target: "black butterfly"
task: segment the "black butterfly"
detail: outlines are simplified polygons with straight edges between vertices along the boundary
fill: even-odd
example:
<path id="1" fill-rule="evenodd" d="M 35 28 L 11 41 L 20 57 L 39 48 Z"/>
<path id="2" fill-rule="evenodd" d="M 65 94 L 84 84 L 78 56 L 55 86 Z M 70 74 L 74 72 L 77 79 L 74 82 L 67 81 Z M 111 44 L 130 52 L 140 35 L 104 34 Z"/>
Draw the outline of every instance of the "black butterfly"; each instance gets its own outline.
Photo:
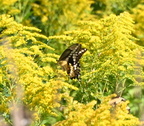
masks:
<path id="1" fill-rule="evenodd" d="M 62 66 L 63 70 L 67 71 L 67 73 L 70 77 L 72 79 L 78 78 L 76 79 L 78 79 L 80 75 L 80 66 L 79 61 L 81 57 L 87 50 L 87 49 L 81 47 L 81 44 L 74 44 L 72 45 L 63 52 L 58 61 L 58 63 Z"/>

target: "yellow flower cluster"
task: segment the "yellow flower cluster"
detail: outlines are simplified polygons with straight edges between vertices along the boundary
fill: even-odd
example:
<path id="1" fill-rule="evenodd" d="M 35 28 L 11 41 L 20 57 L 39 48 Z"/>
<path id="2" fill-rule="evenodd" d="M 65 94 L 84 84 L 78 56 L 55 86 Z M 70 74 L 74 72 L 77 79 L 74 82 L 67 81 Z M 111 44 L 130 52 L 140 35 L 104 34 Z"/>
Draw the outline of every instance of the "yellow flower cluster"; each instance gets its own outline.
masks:
<path id="1" fill-rule="evenodd" d="M 59 34 L 66 30 L 74 27 L 74 24 L 76 24 L 78 20 L 89 19 L 87 18 L 92 18 L 92 16 L 90 16 L 91 9 L 90 6 L 92 2 L 93 1 L 81 0 L 74 0 L 72 1 L 68 0 L 62 1 L 64 0 L 57 0 L 53 1 L 49 0 L 42 0 L 37 3 L 33 3 L 32 6 L 33 6 L 32 8 L 34 11 L 34 15 L 39 17 L 40 18 L 42 23 L 44 26 L 45 33 L 50 35 L 54 35 L 58 33 Z M 52 26 L 54 27 L 51 27 Z"/>
<path id="2" fill-rule="evenodd" d="M 112 107 L 109 103 L 109 101 L 113 95 L 106 97 L 97 109 L 95 111 L 93 108 L 96 103 L 97 102 L 93 101 L 85 105 L 79 103 L 75 104 L 73 110 L 69 113 L 67 118 L 64 120 L 55 124 L 54 126 L 135 126 L 140 124 L 139 120 L 137 118 L 130 114 L 129 115 L 127 109 L 126 111 L 127 102 L 123 103 L 120 104 L 115 107 Z"/>
<path id="3" fill-rule="evenodd" d="M 144 37 L 143 32 L 144 24 L 143 26 L 144 22 L 144 19 L 143 21 L 144 16 L 143 11 L 144 13 L 144 8 L 143 1 L 141 1 L 141 4 L 140 4 L 135 8 L 132 10 L 133 14 L 132 12 L 132 16 L 135 22 L 135 32 L 134 33 L 139 40 L 140 41 L 138 41 L 140 45 L 144 45 L 143 40 L 144 42 Z"/>
<path id="4" fill-rule="evenodd" d="M 7 0 L 0 0 L 0 7 L 1 13 L 5 14 L 3 13 L 12 14 L 16 14 L 20 13 L 20 10 L 15 7 L 14 8 L 14 4 L 19 0 L 9 0 L 11 1 Z"/>
<path id="5" fill-rule="evenodd" d="M 10 0 L 12 1 L 5 0 L 1 0 L 0 3 L 2 3 L 4 5 L 12 5 L 16 2 L 18 1 L 16 0 Z"/>
<path id="6" fill-rule="evenodd" d="M 42 114 L 56 114 L 51 110 L 54 108 L 59 107 L 59 102 L 62 96 L 62 94 L 58 91 L 63 87 L 71 88 L 75 90 L 78 89 L 60 80 L 56 80 L 52 79 L 56 74 L 53 69 L 50 65 L 50 63 L 56 63 L 56 59 L 57 55 L 48 52 L 54 49 L 42 42 L 38 40 L 38 38 L 47 39 L 47 37 L 38 33 L 40 30 L 36 28 L 32 27 L 27 27 L 17 23 L 10 16 L 6 15 L 0 15 L 0 27 L 1 31 L 0 38 L 0 60 L 1 64 L 0 71 L 0 82 L 2 88 L 0 89 L 3 93 L 5 89 L 7 92 L 0 94 L 2 96 L 0 102 L 1 103 L 0 108 L 0 112 L 8 114 L 9 113 L 8 106 L 10 103 L 14 102 L 21 100 L 17 97 L 18 93 L 22 95 L 22 101 L 30 107 L 30 109 L 36 111 L 38 116 Z M 22 89 L 18 91 L 17 89 L 20 85 Z"/>

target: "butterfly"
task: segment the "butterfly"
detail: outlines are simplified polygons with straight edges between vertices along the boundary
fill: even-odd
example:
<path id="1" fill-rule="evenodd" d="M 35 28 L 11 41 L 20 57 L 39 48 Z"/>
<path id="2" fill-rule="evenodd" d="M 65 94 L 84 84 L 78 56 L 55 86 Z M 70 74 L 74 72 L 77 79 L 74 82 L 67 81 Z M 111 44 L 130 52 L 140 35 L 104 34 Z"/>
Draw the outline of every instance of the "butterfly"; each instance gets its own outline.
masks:
<path id="1" fill-rule="evenodd" d="M 86 48 L 82 48 L 82 45 L 80 44 L 74 44 L 72 45 L 65 50 L 60 57 L 58 61 L 59 65 L 63 68 L 63 70 L 67 72 L 67 73 L 70 77 L 70 79 L 78 79 L 80 75 L 80 65 L 79 61 L 82 56 L 87 50 Z"/>
<path id="2" fill-rule="evenodd" d="M 122 103 L 122 102 L 126 102 L 126 99 L 122 98 L 123 97 L 115 96 L 117 97 L 113 97 L 109 102 L 109 104 L 113 106 L 114 107 L 116 107 L 116 105 Z M 126 108 L 130 114 L 130 107 L 128 105 Z"/>

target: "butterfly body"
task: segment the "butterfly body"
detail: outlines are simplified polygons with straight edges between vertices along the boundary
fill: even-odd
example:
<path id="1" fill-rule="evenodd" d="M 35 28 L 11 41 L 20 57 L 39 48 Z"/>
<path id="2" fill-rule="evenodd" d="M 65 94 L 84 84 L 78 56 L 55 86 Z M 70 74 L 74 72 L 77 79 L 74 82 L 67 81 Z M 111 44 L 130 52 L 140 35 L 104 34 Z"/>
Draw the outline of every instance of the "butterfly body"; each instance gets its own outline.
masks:
<path id="1" fill-rule="evenodd" d="M 75 79 L 76 78 L 78 79 L 80 75 L 80 66 L 79 61 L 82 56 L 87 50 L 87 49 L 81 47 L 81 44 L 75 44 L 71 46 L 64 51 L 60 57 L 58 61 L 59 65 L 60 64 L 64 71 L 67 71 L 68 76 L 69 75 L 71 79 Z"/>

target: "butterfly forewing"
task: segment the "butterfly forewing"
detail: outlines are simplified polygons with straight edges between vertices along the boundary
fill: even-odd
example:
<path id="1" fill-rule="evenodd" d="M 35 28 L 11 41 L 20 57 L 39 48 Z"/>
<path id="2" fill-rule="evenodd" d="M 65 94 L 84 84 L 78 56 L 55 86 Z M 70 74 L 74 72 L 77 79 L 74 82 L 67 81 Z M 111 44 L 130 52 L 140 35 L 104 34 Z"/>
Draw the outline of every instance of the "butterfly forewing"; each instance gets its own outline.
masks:
<path id="1" fill-rule="evenodd" d="M 71 57 L 74 52 L 79 48 L 81 47 L 80 44 L 75 44 L 71 46 L 65 50 L 62 54 L 59 59 L 59 61 L 64 60 L 65 60 Z"/>
<path id="2" fill-rule="evenodd" d="M 70 49 L 66 49 L 62 54 L 59 59 L 59 61 L 64 60 L 66 60 L 70 54 L 71 52 L 71 50 Z"/>
<path id="3" fill-rule="evenodd" d="M 82 56 L 87 50 L 88 49 L 82 48 L 77 54 L 76 59 L 77 63 Z"/>
<path id="4" fill-rule="evenodd" d="M 82 48 L 81 49 L 81 44 L 75 44 L 71 46 L 63 52 L 58 61 L 59 63 L 66 72 L 67 70 L 67 73 L 70 77 L 72 79 L 76 78 L 78 79 L 80 75 L 80 66 L 79 61 L 81 57 L 87 50 L 88 49 Z"/>

